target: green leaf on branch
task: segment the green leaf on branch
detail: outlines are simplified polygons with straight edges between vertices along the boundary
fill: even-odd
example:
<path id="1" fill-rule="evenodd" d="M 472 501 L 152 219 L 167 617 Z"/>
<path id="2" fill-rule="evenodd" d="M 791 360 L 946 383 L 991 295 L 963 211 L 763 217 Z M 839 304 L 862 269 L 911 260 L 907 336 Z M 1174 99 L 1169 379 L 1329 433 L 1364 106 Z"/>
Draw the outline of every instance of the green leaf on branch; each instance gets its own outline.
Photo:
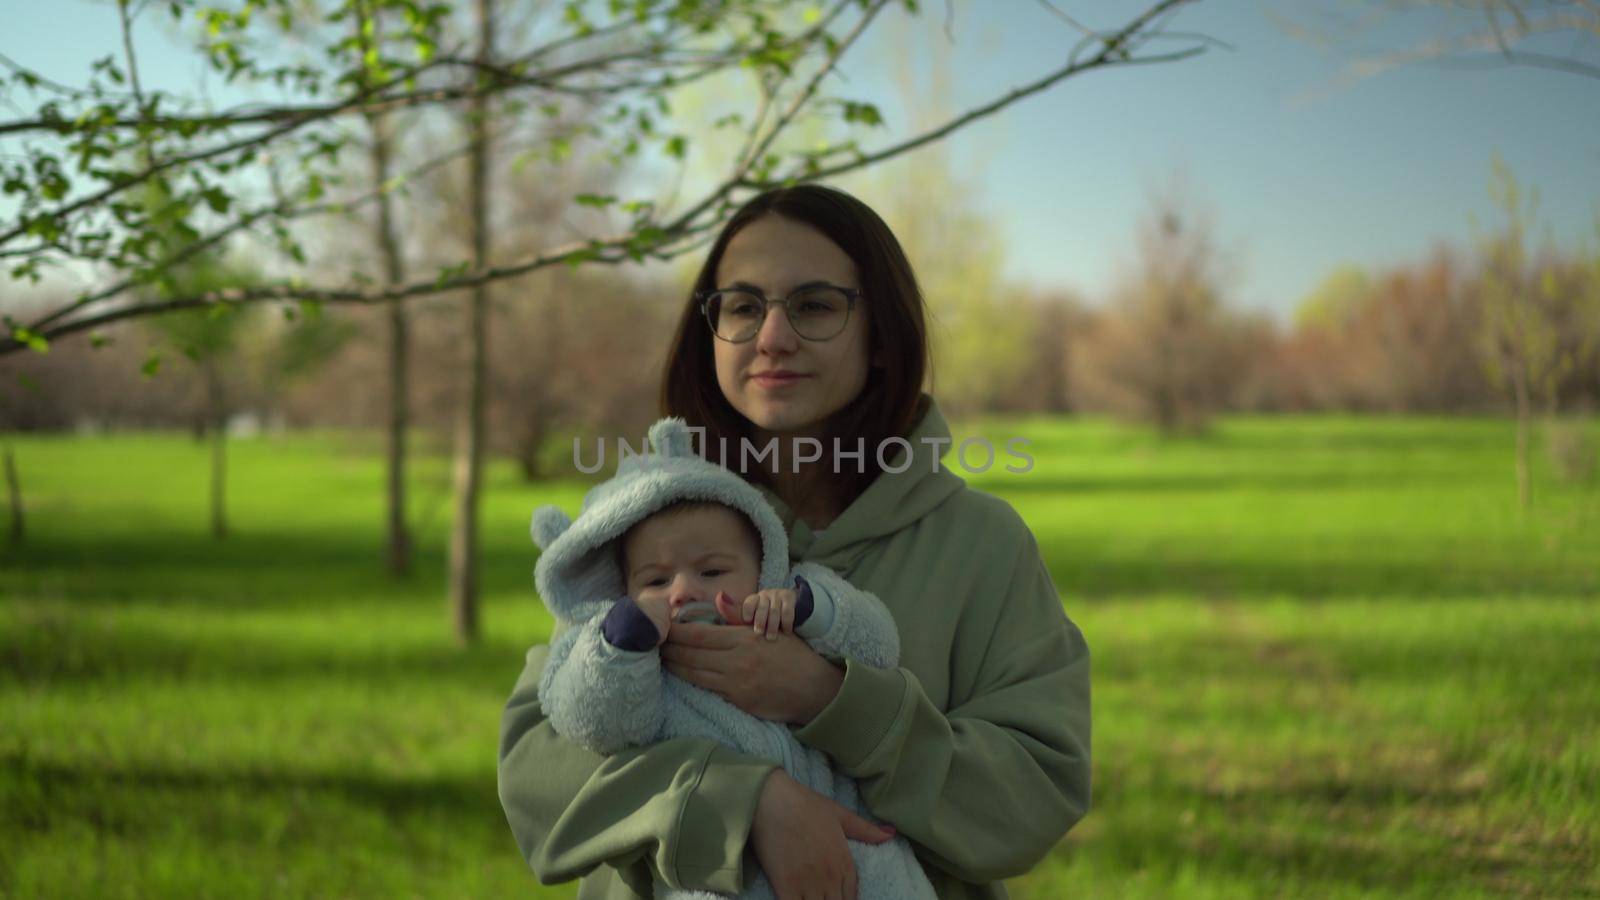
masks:
<path id="1" fill-rule="evenodd" d="M 38 353 L 43 354 L 48 353 L 49 343 L 43 336 L 27 328 L 18 326 L 12 328 L 11 333 L 12 339 Z"/>
<path id="2" fill-rule="evenodd" d="M 601 247 L 594 241 L 588 246 L 571 254 L 565 259 L 570 269 L 576 269 L 588 262 L 599 259 L 601 254 Z"/>
<path id="3" fill-rule="evenodd" d="M 850 101 L 844 101 L 844 119 L 848 122 L 865 124 L 870 127 L 881 126 L 884 122 L 881 113 L 873 103 Z"/>
<path id="4" fill-rule="evenodd" d="M 612 195 L 599 195 L 586 193 L 577 195 L 574 199 L 578 204 L 597 208 L 604 208 L 609 206 L 616 202 L 617 198 Z"/>
<path id="5" fill-rule="evenodd" d="M 470 269 L 470 261 L 464 261 L 452 265 L 440 267 L 436 281 L 436 287 L 442 287 L 463 277 Z"/>
<path id="6" fill-rule="evenodd" d="M 159 353 L 152 353 L 141 366 L 141 373 L 145 379 L 149 379 L 154 378 L 161 368 L 162 360 Z"/>
<path id="7" fill-rule="evenodd" d="M 219 187 L 209 187 L 203 193 L 203 197 L 208 207 L 217 214 L 226 214 L 231 207 L 233 198 Z"/>

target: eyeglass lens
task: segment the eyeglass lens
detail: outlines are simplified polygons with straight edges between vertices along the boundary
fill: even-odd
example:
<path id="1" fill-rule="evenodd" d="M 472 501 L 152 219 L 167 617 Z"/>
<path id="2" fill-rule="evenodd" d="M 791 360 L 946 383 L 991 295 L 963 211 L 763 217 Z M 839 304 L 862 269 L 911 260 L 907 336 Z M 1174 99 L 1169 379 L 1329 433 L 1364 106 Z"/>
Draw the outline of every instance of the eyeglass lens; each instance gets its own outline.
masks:
<path id="1" fill-rule="evenodd" d="M 844 330 L 850 310 L 849 296 L 843 290 L 827 286 L 817 286 L 798 291 L 785 300 L 768 300 L 753 291 L 734 289 L 713 292 L 706 299 L 706 316 L 715 334 L 725 341 L 740 342 L 753 338 L 761 328 L 769 303 L 783 304 L 791 326 L 801 337 L 810 340 L 828 340 Z"/>

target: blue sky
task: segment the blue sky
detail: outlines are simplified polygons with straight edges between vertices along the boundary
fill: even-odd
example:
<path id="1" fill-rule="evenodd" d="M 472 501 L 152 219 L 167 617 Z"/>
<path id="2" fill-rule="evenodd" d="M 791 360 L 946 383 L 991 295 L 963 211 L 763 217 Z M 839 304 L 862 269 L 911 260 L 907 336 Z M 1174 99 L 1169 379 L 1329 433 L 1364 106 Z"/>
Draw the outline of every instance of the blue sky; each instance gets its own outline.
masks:
<path id="1" fill-rule="evenodd" d="M 1488 186 L 1491 154 L 1499 151 L 1525 183 L 1539 190 L 1541 218 L 1559 245 L 1595 244 L 1595 216 L 1600 206 L 1600 81 L 1567 74 L 1523 69 L 1409 68 L 1327 91 L 1356 48 L 1331 57 L 1286 35 L 1268 15 L 1309 4 L 1198 3 L 1182 11 L 1173 27 L 1207 34 L 1234 47 L 1169 65 L 1091 73 L 1010 109 L 1004 121 L 953 137 L 954 156 L 980 160 L 984 201 L 1008 237 L 1008 270 L 1029 282 L 1070 284 L 1093 296 L 1103 295 L 1129 251 L 1134 225 L 1152 190 L 1180 171 L 1193 194 L 1211 209 L 1222 244 L 1234 253 L 1239 275 L 1235 300 L 1249 307 L 1288 311 L 1334 267 L 1346 261 L 1375 267 L 1421 257 L 1439 239 L 1466 246 L 1474 236 L 1468 217 L 1492 218 Z M 1022 83 L 1063 55 L 1076 34 L 1036 1 L 988 5 L 981 18 L 970 5 L 956 7 L 957 62 L 961 70 L 978 73 L 988 89 Z M 1055 4 L 1102 28 L 1124 20 L 1139 4 Z M 942 5 L 929 3 L 922 33 L 926 40 L 942 40 Z M 1402 46 L 1416 32 L 1393 28 L 1362 46 Z M 975 100 L 983 86 L 970 82 L 966 87 Z"/>
<path id="2" fill-rule="evenodd" d="M 1270 19 L 1273 12 L 1309 19 L 1305 3 L 1200 2 L 1181 11 L 1172 27 L 1203 33 L 1232 45 L 1180 63 L 1090 73 L 1023 102 L 953 137 L 948 152 L 1004 240 L 1007 274 L 1038 286 L 1060 285 L 1100 300 L 1129 256 L 1134 228 L 1154 189 L 1181 173 L 1192 194 L 1210 208 L 1221 243 L 1234 260 L 1233 299 L 1240 306 L 1286 314 L 1333 268 L 1347 261 L 1374 267 L 1420 258 L 1438 240 L 1465 246 L 1472 238 L 1471 216 L 1492 217 L 1487 190 L 1491 154 L 1499 152 L 1523 181 L 1540 192 L 1540 222 L 1563 247 L 1595 246 L 1595 214 L 1600 205 L 1600 81 L 1568 74 L 1517 68 L 1410 67 L 1330 90 L 1330 83 L 1359 47 L 1400 46 L 1418 33 L 1400 23 L 1331 55 L 1289 37 Z M 889 69 L 900 44 L 925 57 L 945 45 L 957 80 L 942 105 L 955 110 L 1039 76 L 1062 60 L 1078 35 L 1036 0 L 955 2 L 949 12 L 954 44 L 944 33 L 947 5 L 931 1 L 908 30 L 883 22 L 845 66 L 851 94 L 879 101 L 892 126 L 908 126 L 916 111 L 901 108 Z M 67 0 L 46 4 L 9 0 L 0 53 L 57 79 L 77 82 L 92 58 L 120 51 L 114 4 Z M 146 87 L 185 88 L 201 76 L 199 61 L 151 21 L 137 32 Z M 1143 6 L 1121 0 L 1076 3 L 1056 3 L 1093 27 L 1112 27 Z M 208 91 L 221 102 L 229 96 L 213 76 Z"/>

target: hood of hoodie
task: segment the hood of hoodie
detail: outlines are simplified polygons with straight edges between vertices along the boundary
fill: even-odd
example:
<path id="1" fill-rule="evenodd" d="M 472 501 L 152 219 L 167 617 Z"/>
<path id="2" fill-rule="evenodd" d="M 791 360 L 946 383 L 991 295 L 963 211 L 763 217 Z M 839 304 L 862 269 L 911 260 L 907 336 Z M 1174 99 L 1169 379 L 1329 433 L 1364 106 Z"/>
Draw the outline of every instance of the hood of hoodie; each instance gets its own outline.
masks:
<path id="1" fill-rule="evenodd" d="M 576 521 L 554 505 L 536 509 L 530 529 L 535 543 L 543 550 L 534 569 L 537 590 L 551 612 L 565 623 L 580 622 L 605 611 L 627 591 L 612 544 L 637 523 L 676 502 L 693 500 L 718 502 L 748 516 L 761 537 L 760 588 L 784 587 L 789 569 L 788 540 L 781 521 L 759 492 L 735 473 L 700 457 L 692 448 L 691 435 L 682 419 L 668 418 L 656 422 L 648 432 L 653 452 L 619 461 L 617 474 L 588 491 Z"/>
<path id="2" fill-rule="evenodd" d="M 789 530 L 789 553 L 792 561 L 810 561 L 840 571 L 850 571 L 859 557 L 878 539 L 912 525 L 966 487 L 964 480 L 943 466 L 942 459 L 951 450 L 952 440 L 950 428 L 932 397 L 923 394 L 924 413 L 906 440 L 909 447 L 909 463 L 905 446 L 894 450 L 887 467 L 856 500 L 817 536 L 775 493 L 764 487 L 760 490 Z"/>

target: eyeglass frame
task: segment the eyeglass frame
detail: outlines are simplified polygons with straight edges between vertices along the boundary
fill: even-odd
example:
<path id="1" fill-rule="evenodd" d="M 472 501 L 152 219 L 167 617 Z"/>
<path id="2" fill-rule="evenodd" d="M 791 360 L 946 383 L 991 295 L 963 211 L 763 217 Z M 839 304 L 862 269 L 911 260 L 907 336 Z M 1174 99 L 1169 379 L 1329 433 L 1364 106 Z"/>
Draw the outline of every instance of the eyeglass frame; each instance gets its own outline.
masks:
<path id="1" fill-rule="evenodd" d="M 862 295 L 862 290 L 820 281 L 802 285 L 783 297 L 769 298 L 759 288 L 738 286 L 697 292 L 693 295 L 699 305 L 702 315 L 715 339 L 734 344 L 746 343 L 756 338 L 774 304 L 783 304 L 786 322 L 799 338 L 815 343 L 822 343 L 835 339 L 848 327 L 849 317 Z M 827 288 L 844 293 L 847 302 L 845 319 L 838 332 L 826 338 L 810 338 L 800 333 L 790 316 L 790 302 L 794 295 L 819 288 Z M 710 318 L 709 301 L 713 295 L 736 291 L 753 295 L 764 304 L 761 325 L 748 337 L 741 340 L 735 340 L 723 337 L 718 332 Z"/>

